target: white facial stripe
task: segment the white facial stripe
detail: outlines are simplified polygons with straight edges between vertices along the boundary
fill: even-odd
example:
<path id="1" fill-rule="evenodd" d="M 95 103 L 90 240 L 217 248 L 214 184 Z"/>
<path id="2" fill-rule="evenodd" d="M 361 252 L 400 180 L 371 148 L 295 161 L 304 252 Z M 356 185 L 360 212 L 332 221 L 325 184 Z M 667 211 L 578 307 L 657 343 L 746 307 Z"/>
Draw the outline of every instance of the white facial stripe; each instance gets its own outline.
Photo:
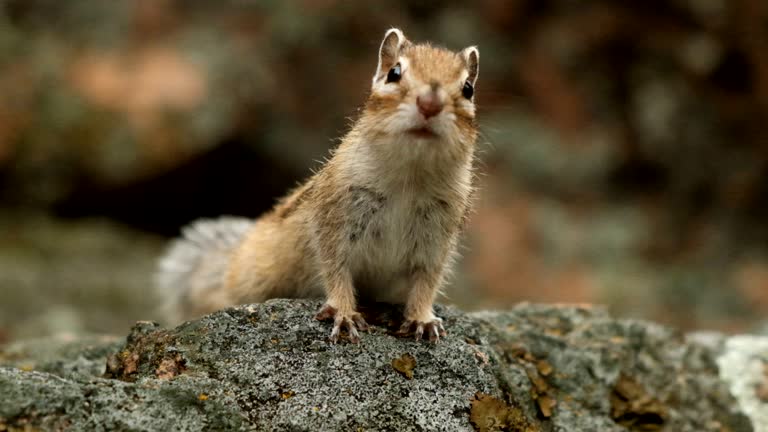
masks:
<path id="1" fill-rule="evenodd" d="M 475 115 L 475 106 L 473 102 L 462 97 L 458 103 L 457 104 L 462 111 L 464 111 L 470 115 L 473 116 Z"/>
<path id="2" fill-rule="evenodd" d="M 373 93 L 381 95 L 395 95 L 400 93 L 400 90 L 395 83 L 387 83 L 383 80 L 378 80 L 374 85 L 372 89 Z"/>
<path id="3" fill-rule="evenodd" d="M 398 60 L 401 66 L 401 70 L 404 75 L 407 70 L 408 70 L 410 65 L 409 60 L 405 57 L 399 57 Z"/>
<path id="4" fill-rule="evenodd" d="M 467 70 L 463 70 L 461 74 L 461 77 L 460 82 L 462 86 L 467 81 L 469 76 L 469 72 Z"/>

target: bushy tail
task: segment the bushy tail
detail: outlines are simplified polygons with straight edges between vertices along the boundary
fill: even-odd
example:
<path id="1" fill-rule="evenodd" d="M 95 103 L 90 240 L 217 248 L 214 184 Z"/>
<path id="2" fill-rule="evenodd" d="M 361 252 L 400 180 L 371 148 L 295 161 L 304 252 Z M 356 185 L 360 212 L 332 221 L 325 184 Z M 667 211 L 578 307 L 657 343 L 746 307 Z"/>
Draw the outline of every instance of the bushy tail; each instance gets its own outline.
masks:
<path id="1" fill-rule="evenodd" d="M 230 254 L 242 241 L 254 222 L 250 219 L 235 217 L 223 217 L 216 219 L 200 219 L 183 228 L 182 237 L 173 241 L 164 256 L 160 259 L 155 284 L 162 302 L 164 318 L 176 322 L 205 312 L 221 293 L 222 284 Z"/>

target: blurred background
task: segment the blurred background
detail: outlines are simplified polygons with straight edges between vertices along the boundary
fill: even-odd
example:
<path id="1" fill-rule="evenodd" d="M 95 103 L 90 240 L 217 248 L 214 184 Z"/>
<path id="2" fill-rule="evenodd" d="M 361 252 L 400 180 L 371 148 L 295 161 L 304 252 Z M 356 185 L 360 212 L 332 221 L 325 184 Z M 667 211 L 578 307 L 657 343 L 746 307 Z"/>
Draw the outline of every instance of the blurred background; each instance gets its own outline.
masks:
<path id="1" fill-rule="evenodd" d="M 257 216 L 316 167 L 347 129 L 366 97 L 381 38 L 388 27 L 398 26 L 413 40 L 430 40 L 454 49 L 477 44 L 482 55 L 476 95 L 482 132 L 480 197 L 465 238 L 462 259 L 446 300 L 467 309 L 506 308 L 520 301 L 602 303 L 619 316 L 652 319 L 687 330 L 768 331 L 768 4 L 763 0 L 522 0 L 353 2 L 336 0 L 272 1 L 137 0 L 133 1 L 57 0 L 1 0 L 0 5 L 0 341 L 64 332 L 124 334 L 137 319 L 158 319 L 151 278 L 157 256 L 182 225 L 198 217 L 231 214 Z"/>

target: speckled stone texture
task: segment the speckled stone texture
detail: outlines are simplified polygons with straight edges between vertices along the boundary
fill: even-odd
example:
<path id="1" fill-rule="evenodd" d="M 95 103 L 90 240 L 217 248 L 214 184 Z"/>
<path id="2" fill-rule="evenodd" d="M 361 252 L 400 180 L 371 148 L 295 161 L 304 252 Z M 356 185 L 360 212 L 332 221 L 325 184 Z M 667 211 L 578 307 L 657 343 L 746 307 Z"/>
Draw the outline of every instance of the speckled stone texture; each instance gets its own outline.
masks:
<path id="1" fill-rule="evenodd" d="M 602 309 L 521 305 L 510 311 L 466 314 L 452 308 L 438 307 L 449 334 L 436 345 L 397 337 L 398 312 L 386 307 L 373 307 L 362 312 L 373 327 L 360 344 L 328 344 L 329 325 L 311 319 L 321 303 L 311 300 L 278 300 L 228 309 L 168 330 L 147 322 L 138 323 L 123 344 L 102 337 L 49 343 L 23 342 L 0 350 L 0 430 L 29 427 L 56 430 L 200 431 L 204 430 L 347 431 L 413 431 L 514 430 L 537 431 L 764 431 L 765 425 L 754 424 L 730 392 L 733 378 L 721 378 L 718 363 L 729 343 L 708 344 L 690 341 L 672 330 L 650 323 L 612 319 Z M 750 382 L 756 382 L 767 377 L 750 376 Z M 761 403 L 757 396 L 750 403 Z"/>

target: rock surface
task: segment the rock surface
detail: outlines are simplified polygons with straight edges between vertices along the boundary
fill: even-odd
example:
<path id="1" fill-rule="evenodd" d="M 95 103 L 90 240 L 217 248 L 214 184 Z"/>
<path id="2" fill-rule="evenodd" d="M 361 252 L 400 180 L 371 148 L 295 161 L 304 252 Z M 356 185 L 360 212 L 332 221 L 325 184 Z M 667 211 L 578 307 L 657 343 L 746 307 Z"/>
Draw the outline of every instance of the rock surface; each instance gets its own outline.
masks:
<path id="1" fill-rule="evenodd" d="M 386 430 L 655 431 L 766 431 L 765 413 L 768 408 L 768 387 L 766 338 L 755 338 L 749 345 L 720 336 L 693 339 L 652 323 L 614 319 L 598 308 L 521 305 L 511 311 L 465 314 L 453 308 L 440 307 L 449 335 L 434 346 L 395 336 L 399 317 L 391 310 L 373 308 L 363 313 L 374 328 L 359 345 L 327 343 L 328 325 L 311 319 L 320 303 L 309 300 L 274 300 L 263 304 L 230 308 L 168 330 L 148 322 L 137 323 L 122 346 L 112 339 L 94 338 L 61 343 L 26 342 L 0 350 L 0 431 L 32 427 L 48 430 L 163 430 L 186 431 L 217 430 Z M 732 365 L 744 363 L 744 380 Z"/>

